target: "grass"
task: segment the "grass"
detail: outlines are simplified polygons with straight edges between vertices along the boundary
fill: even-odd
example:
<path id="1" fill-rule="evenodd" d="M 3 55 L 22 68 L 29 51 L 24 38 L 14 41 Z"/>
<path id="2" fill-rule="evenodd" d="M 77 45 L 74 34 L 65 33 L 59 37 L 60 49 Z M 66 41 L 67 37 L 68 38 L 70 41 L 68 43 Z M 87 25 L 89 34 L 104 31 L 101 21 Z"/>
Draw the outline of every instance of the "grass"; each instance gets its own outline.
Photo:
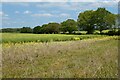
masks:
<path id="1" fill-rule="evenodd" d="M 80 40 L 94 38 L 101 38 L 106 36 L 101 35 L 103 36 L 99 35 L 72 35 L 58 34 L 27 34 L 15 33 L 0 33 L 0 36 L 2 34 L 2 38 L 0 42 L 1 43 L 17 43 L 32 42 L 44 42 L 59 41 L 65 41 Z"/>
<path id="2" fill-rule="evenodd" d="M 117 71 L 118 65 L 118 40 L 114 39 L 112 38 L 114 37 L 103 37 L 105 38 L 97 39 L 99 38 L 90 39 L 86 39 L 79 41 L 73 41 L 59 42 L 39 43 L 34 42 L 30 43 L 19 44 L 19 43 L 14 44 L 10 43 L 3 44 L 2 57 L 3 55 L 2 64 L 3 68 L 2 69 L 2 74 L 3 78 L 117 78 L 118 76 L 118 69 Z M 19 39 L 24 39 L 26 40 L 28 36 L 35 35 L 28 40 L 34 39 L 32 40 L 41 39 L 39 38 L 41 35 L 27 34 L 13 34 L 10 35 L 14 38 L 8 38 L 9 40 L 12 39 L 11 41 L 15 39 L 16 39 L 16 35 Z M 63 37 L 60 35 L 50 35 L 46 37 L 45 35 L 42 35 L 43 37 L 47 39 L 47 38 L 52 37 L 52 38 L 56 36 Z M 8 37 L 3 36 L 4 38 L 2 39 L 6 39 Z M 69 35 L 73 37 L 76 35 Z M 17 42 L 20 41 L 22 40 L 18 40 Z M 8 34 L 4 34 L 2 35 L 6 35 Z M 65 36 L 67 35 L 62 35 Z"/>

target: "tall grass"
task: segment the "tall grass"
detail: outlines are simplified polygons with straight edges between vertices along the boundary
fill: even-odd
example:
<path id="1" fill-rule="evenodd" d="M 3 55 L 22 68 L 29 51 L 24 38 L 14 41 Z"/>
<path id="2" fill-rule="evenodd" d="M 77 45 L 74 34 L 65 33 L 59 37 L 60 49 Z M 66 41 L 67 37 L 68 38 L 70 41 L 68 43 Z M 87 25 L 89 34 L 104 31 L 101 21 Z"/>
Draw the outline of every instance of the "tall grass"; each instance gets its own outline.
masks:
<path id="1" fill-rule="evenodd" d="M 37 43 L 11 44 L 4 44 L 3 47 L 3 70 L 2 68 L 3 74 L 3 78 L 117 78 L 118 76 L 118 51 L 118 44 L 117 40 L 110 38 L 104 38 L 102 39 L 94 39 L 78 41 L 57 42 L 43 43 Z"/>

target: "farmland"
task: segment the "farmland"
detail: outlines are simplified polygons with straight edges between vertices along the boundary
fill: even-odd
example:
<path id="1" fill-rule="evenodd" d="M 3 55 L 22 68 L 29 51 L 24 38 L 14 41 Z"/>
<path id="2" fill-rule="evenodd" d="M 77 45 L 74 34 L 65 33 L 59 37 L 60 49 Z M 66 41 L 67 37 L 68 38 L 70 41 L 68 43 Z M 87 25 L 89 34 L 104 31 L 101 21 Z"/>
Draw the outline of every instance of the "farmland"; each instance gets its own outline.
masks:
<path id="1" fill-rule="evenodd" d="M 118 0 L 113 1 L 113 0 L 102 1 L 98 0 L 92 1 L 93 0 L 84 1 L 72 0 L 54 1 L 49 0 L 45 1 L 40 0 L 22 0 L 24 1 L 18 0 L 6 0 L 2 0 L 3 2 L 1 5 L 2 8 L 0 12 L 0 15 L 2 18 L 0 33 L 0 78 L 16 78 L 39 78 L 76 78 L 98 78 L 104 80 L 111 78 L 118 78 L 120 68 L 118 58 L 118 42 L 120 39 L 118 36 L 120 36 L 120 22 L 118 6 Z"/>
<path id="2" fill-rule="evenodd" d="M 0 41 L 0 42 L 5 43 L 17 43 L 32 42 L 44 42 L 59 41 L 66 41 L 79 40 L 88 39 L 95 38 L 99 38 L 106 37 L 104 35 L 100 36 L 102 35 L 72 35 L 58 34 L 28 34 L 14 33 L 5 33 L 1 34 L 2 36 L 2 41 Z"/>
<path id="3" fill-rule="evenodd" d="M 118 37 L 116 36 L 111 36 L 91 35 L 74 35 L 54 34 L 21 34 L 3 33 L 2 36 L 3 43 L 2 46 L 2 77 L 5 78 L 117 78 L 118 76 L 118 60 Z"/>

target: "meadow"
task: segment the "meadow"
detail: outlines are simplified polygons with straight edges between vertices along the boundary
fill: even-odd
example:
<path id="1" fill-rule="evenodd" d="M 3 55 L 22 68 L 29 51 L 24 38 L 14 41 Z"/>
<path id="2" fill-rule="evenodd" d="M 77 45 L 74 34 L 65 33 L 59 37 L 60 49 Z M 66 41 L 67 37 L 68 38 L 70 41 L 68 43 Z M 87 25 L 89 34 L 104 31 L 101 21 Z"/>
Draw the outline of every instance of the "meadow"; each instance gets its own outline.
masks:
<path id="1" fill-rule="evenodd" d="M 74 35 L 54 34 L 19 34 L 9 33 L 6 33 L 2 34 L 2 45 L 2 77 L 5 78 L 117 78 L 118 76 L 118 40 L 119 40 L 117 36 L 111 36 L 91 35 Z"/>

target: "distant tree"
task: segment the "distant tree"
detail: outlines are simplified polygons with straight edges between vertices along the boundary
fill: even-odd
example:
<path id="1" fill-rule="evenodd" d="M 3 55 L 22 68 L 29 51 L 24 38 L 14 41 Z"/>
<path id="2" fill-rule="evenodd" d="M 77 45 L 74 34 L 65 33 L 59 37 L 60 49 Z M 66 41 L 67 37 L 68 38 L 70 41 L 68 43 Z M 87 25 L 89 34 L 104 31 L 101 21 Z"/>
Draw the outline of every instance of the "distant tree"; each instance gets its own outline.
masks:
<path id="1" fill-rule="evenodd" d="M 104 8 L 98 8 L 95 12 L 95 17 L 96 25 L 98 28 L 101 34 L 103 30 L 107 28 L 111 28 L 113 24 L 114 26 L 115 24 L 115 15 L 110 12 Z"/>
<path id="2" fill-rule="evenodd" d="M 95 15 L 95 11 L 91 10 L 88 10 L 84 12 L 79 14 L 78 16 L 77 23 L 79 28 L 81 29 L 82 27 L 82 31 L 83 30 L 87 31 L 88 34 L 92 34 L 94 31 L 95 22 L 95 18 L 94 13 Z"/>
<path id="3" fill-rule="evenodd" d="M 4 32 L 3 33 L 5 32 L 14 33 L 20 33 L 20 30 L 22 29 L 18 28 L 4 28 L 0 30 L 2 31 L 0 32 Z"/>
<path id="4" fill-rule="evenodd" d="M 48 35 L 48 31 L 47 28 L 48 24 L 43 24 L 41 28 L 41 32 L 42 34 L 47 33 Z"/>
<path id="5" fill-rule="evenodd" d="M 49 23 L 45 29 L 46 29 L 47 33 L 51 33 L 49 34 L 55 33 L 59 33 L 60 32 L 59 27 L 60 29 L 60 24 L 58 23 Z"/>
<path id="6" fill-rule="evenodd" d="M 42 26 L 41 28 L 41 26 L 37 26 L 33 28 L 33 33 L 37 34 L 41 33 Z"/>
<path id="7" fill-rule="evenodd" d="M 25 27 L 21 28 L 21 31 L 19 32 L 24 33 L 32 33 L 32 29 L 29 27 Z"/>
<path id="8" fill-rule="evenodd" d="M 68 31 L 69 33 L 73 33 L 72 32 L 77 30 L 77 25 L 76 21 L 75 21 L 72 19 L 67 19 L 67 20 L 62 22 L 61 24 L 61 28 L 60 28 L 63 33 L 64 31 L 64 33 Z"/>

